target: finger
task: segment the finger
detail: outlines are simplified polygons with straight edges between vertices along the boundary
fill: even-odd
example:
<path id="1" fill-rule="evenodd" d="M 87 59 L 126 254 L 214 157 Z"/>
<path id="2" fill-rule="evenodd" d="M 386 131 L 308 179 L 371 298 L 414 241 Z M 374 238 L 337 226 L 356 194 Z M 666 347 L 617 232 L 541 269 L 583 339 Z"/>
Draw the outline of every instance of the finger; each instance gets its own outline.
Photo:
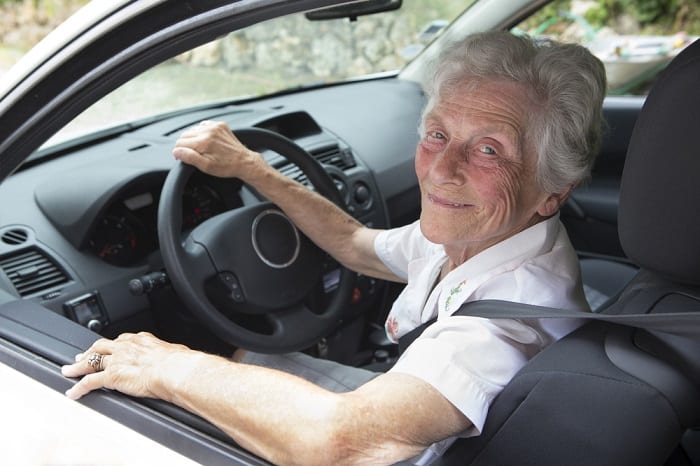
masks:
<path id="1" fill-rule="evenodd" d="M 189 147 L 183 146 L 177 146 L 173 149 L 172 154 L 175 159 L 187 164 L 194 165 L 201 156 L 197 151 Z"/>
<path id="2" fill-rule="evenodd" d="M 73 364 L 62 366 L 61 370 L 62 376 L 73 378 L 103 370 L 107 367 L 107 359 L 111 357 L 107 355 L 102 355 L 100 368 L 96 370 L 90 362 L 89 358 L 83 357 L 79 359 Z"/>
<path id="3" fill-rule="evenodd" d="M 99 353 L 103 355 L 110 354 L 113 352 L 116 344 L 114 340 L 102 338 L 93 343 L 91 347 L 83 353 L 83 358 L 88 357 L 93 353 Z"/>
<path id="4" fill-rule="evenodd" d="M 198 136 L 209 133 L 217 129 L 225 128 L 226 130 L 230 131 L 228 125 L 224 122 L 209 120 L 203 120 L 197 124 L 187 128 L 180 134 L 180 138 L 185 138 Z"/>
<path id="5" fill-rule="evenodd" d="M 107 354 L 111 354 L 113 350 L 114 346 L 114 341 L 102 338 L 94 342 L 92 346 L 85 351 L 75 355 L 75 359 L 76 363 L 82 362 L 86 360 L 94 353 Z"/>
<path id="6" fill-rule="evenodd" d="M 85 374 L 89 373 L 88 366 L 84 362 L 80 361 L 69 365 L 65 365 L 61 367 L 61 372 L 64 377 L 68 377 L 72 378 L 79 377 Z"/>
<path id="7" fill-rule="evenodd" d="M 65 394 L 69 399 L 77 400 L 90 392 L 105 386 L 106 374 L 103 372 L 99 372 L 87 375 L 65 392 Z"/>
<path id="8" fill-rule="evenodd" d="M 131 341 L 135 339 L 137 339 L 139 334 L 129 333 L 122 333 L 113 341 L 117 342 L 126 341 Z"/>
<path id="9" fill-rule="evenodd" d="M 189 139 L 199 137 L 204 133 L 207 132 L 207 128 L 202 126 L 196 125 L 198 126 L 193 126 L 185 129 L 180 134 L 178 138 L 180 140 L 185 139 Z"/>
<path id="10" fill-rule="evenodd" d="M 89 374 L 96 372 L 94 368 L 88 364 L 87 359 L 84 359 L 80 361 L 73 364 L 67 365 L 62 366 L 61 371 L 62 375 L 66 377 L 73 378 L 80 377 L 84 375 Z"/>
<path id="11" fill-rule="evenodd" d="M 183 133 L 175 142 L 174 147 L 179 148 L 188 148 L 199 153 L 207 152 L 205 151 L 211 146 L 213 139 L 211 131 L 201 130 L 202 129 L 187 133 Z"/>

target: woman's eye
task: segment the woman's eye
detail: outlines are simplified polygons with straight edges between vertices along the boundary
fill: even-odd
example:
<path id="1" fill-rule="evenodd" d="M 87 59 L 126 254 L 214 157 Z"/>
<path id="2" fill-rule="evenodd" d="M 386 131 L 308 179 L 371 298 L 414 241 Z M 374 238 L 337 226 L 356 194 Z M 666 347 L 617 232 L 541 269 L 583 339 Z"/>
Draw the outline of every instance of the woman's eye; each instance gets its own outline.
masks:
<path id="1" fill-rule="evenodd" d="M 427 133 L 428 135 L 428 137 L 435 139 L 446 139 L 445 134 L 439 131 L 431 131 Z"/>
<path id="2" fill-rule="evenodd" d="M 479 146 L 479 152 L 480 152 L 487 155 L 496 155 L 496 152 L 494 148 L 490 146 L 486 145 Z"/>

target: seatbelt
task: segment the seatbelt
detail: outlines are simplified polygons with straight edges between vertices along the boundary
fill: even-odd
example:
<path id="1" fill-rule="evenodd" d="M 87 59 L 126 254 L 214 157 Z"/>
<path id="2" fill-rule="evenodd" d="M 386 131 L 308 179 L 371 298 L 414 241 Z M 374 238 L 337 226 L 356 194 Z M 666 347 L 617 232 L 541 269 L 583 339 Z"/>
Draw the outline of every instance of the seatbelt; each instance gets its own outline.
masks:
<path id="1" fill-rule="evenodd" d="M 464 303 L 453 315 L 477 317 L 491 319 L 519 319 L 568 318 L 594 320 L 643 329 L 668 333 L 673 335 L 689 337 L 700 337 L 700 312 L 681 312 L 646 314 L 604 314 L 588 312 L 566 310 L 507 301 L 493 300 L 482 300 Z M 438 319 L 433 318 L 399 338 L 399 351 L 400 355 L 429 326 Z"/>

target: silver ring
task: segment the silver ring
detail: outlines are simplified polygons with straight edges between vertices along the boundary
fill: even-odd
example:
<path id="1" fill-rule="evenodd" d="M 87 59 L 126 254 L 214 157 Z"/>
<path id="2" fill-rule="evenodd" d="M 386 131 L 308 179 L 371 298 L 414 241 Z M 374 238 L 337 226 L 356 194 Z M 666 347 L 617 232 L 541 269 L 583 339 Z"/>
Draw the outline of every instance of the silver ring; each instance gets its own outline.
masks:
<path id="1" fill-rule="evenodd" d="M 87 358 L 87 363 L 94 371 L 99 372 L 104 370 L 104 364 L 103 366 L 104 359 L 104 355 L 100 354 L 101 353 L 94 352 Z"/>

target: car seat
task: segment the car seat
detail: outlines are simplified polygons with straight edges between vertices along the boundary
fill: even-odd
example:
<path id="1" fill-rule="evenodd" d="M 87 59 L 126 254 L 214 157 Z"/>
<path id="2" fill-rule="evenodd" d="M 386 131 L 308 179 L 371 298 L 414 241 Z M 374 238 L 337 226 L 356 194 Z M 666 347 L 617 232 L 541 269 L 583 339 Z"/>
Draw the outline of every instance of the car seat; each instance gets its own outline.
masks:
<path id="1" fill-rule="evenodd" d="M 517 374 L 493 403 L 481 436 L 456 441 L 439 461 L 443 465 L 607 465 L 622 466 L 699 464 L 687 454 L 698 445 L 698 433 L 692 429 L 700 424 L 700 338 L 690 338 L 601 322 L 589 322 L 538 354 Z M 700 199 L 700 58 L 700 41 L 696 41 L 679 54 L 659 77 L 648 96 L 633 131 L 623 172 L 618 219 L 619 235 L 625 254 L 641 269 L 613 302 L 601 311 L 606 314 L 700 312 L 700 216 L 697 212 Z"/>
<path id="2" fill-rule="evenodd" d="M 612 260 L 606 258 L 586 257 L 579 257 L 585 296 L 591 308 L 595 312 L 599 312 L 612 303 L 616 299 L 627 284 L 635 277 L 638 272 L 637 267 L 620 261 Z"/>

